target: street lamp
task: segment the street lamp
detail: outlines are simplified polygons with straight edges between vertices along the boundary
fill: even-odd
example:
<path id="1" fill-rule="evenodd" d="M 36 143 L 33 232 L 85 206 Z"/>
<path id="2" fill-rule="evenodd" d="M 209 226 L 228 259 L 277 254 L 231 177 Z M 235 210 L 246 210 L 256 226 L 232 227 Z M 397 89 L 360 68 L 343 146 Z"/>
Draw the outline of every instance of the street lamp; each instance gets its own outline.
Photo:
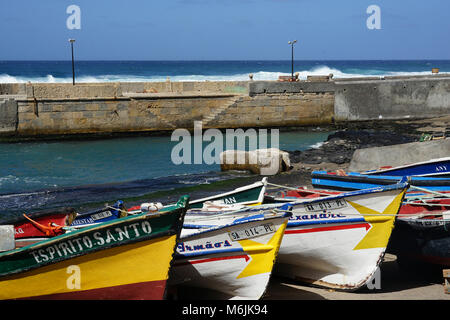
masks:
<path id="1" fill-rule="evenodd" d="M 294 77 L 294 71 L 293 73 L 294 69 L 294 44 L 298 41 L 296 40 L 292 40 L 294 41 L 290 41 L 287 43 L 291 45 L 291 81 L 293 81 Z"/>
<path id="2" fill-rule="evenodd" d="M 75 78 L 74 61 L 74 57 L 73 44 L 75 41 L 75 39 L 70 39 L 68 40 L 71 44 L 72 60 L 72 71 L 73 81 L 73 85 L 75 85 Z"/>

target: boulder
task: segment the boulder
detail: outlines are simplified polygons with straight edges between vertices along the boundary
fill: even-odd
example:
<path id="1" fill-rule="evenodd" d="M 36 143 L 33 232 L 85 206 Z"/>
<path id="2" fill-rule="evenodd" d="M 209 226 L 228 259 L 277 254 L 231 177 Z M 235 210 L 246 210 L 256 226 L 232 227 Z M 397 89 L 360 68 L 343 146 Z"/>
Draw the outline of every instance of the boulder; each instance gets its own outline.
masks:
<path id="1" fill-rule="evenodd" d="M 252 151 L 232 150 L 227 150 L 221 153 L 220 155 L 221 171 L 234 170 L 243 170 L 262 175 L 274 175 L 292 168 L 290 162 L 289 153 L 280 150 L 276 148 L 271 148 L 267 149 L 257 149 Z"/>

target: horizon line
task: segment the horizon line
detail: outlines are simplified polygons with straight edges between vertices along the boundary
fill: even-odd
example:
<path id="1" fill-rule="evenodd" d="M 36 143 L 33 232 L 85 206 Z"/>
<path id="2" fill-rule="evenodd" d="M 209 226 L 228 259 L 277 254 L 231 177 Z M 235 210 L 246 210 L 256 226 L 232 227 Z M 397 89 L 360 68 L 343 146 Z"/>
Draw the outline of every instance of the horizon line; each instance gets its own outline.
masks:
<path id="1" fill-rule="evenodd" d="M 92 59 L 75 59 L 75 61 L 82 62 L 239 62 L 244 61 L 255 62 L 266 61 L 271 62 L 275 61 L 280 62 L 291 62 L 291 59 L 272 59 L 274 60 L 266 59 L 247 59 L 233 59 L 227 60 L 213 59 L 199 60 L 201 59 L 178 60 L 170 60 L 156 59 L 152 60 L 132 59 L 119 59 L 121 60 L 113 59 L 102 60 Z M 450 58 L 434 58 L 430 59 L 425 59 L 294 59 L 294 63 L 297 62 L 304 62 L 327 61 L 450 61 Z M 27 59 L 0 59 L 0 62 L 71 62 L 71 59 L 67 60 L 50 60 L 46 59 L 42 60 L 35 59 L 31 60 Z"/>

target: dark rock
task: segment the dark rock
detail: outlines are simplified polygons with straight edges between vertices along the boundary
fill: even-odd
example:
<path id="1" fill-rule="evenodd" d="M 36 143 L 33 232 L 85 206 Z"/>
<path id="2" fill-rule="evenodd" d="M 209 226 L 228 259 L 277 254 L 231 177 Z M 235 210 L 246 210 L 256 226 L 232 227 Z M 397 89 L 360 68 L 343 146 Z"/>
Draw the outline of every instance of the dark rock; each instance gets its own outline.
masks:
<path id="1" fill-rule="evenodd" d="M 349 163 L 351 161 L 353 154 L 356 149 L 375 147 L 407 143 L 417 141 L 417 137 L 408 133 L 399 133 L 398 130 L 377 130 L 369 128 L 370 129 L 348 130 L 341 130 L 329 135 L 327 140 L 318 148 L 311 148 L 302 152 L 298 150 L 294 151 L 288 151 L 290 155 L 290 159 L 292 163 L 300 163 L 318 164 L 323 162 L 327 162 L 339 164 Z"/>

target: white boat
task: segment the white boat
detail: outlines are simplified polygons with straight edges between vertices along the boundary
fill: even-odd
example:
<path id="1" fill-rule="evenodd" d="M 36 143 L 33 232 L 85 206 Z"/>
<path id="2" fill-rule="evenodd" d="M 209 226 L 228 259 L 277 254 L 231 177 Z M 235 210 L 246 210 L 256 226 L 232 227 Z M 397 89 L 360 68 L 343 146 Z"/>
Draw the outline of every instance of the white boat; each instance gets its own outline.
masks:
<path id="1" fill-rule="evenodd" d="M 292 211 L 293 215 L 288 224 L 280 251 L 277 265 L 274 272 L 280 275 L 324 287 L 345 290 L 357 290 L 372 280 L 382 261 L 394 226 L 395 220 L 401 205 L 408 186 L 405 182 L 401 184 L 343 193 L 338 195 L 315 199 L 293 205 Z"/>
<path id="2" fill-rule="evenodd" d="M 168 284 L 173 287 L 184 286 L 208 289 L 208 299 L 238 299 L 253 300 L 260 299 L 265 292 L 271 276 L 273 268 L 290 214 L 286 213 L 269 213 L 264 215 L 251 215 L 242 219 L 242 216 L 236 216 L 233 222 L 224 224 L 216 222 L 214 227 L 203 228 L 199 225 L 188 229 L 183 228 L 180 240 L 178 244 Z"/>
<path id="3" fill-rule="evenodd" d="M 407 182 L 398 184 L 362 190 L 341 193 L 336 195 L 312 199 L 304 199 L 293 202 L 253 206 L 238 210 L 224 210 L 221 214 L 199 210 L 187 213 L 183 228 L 195 227 L 195 224 L 204 228 L 214 225 L 230 223 L 238 214 L 242 217 L 258 214 L 266 214 L 270 212 L 292 212 L 292 216 L 289 221 L 283 238 L 274 272 L 278 275 L 329 288 L 347 290 L 355 290 L 365 285 L 374 275 L 383 259 L 397 215 L 408 187 Z"/>

